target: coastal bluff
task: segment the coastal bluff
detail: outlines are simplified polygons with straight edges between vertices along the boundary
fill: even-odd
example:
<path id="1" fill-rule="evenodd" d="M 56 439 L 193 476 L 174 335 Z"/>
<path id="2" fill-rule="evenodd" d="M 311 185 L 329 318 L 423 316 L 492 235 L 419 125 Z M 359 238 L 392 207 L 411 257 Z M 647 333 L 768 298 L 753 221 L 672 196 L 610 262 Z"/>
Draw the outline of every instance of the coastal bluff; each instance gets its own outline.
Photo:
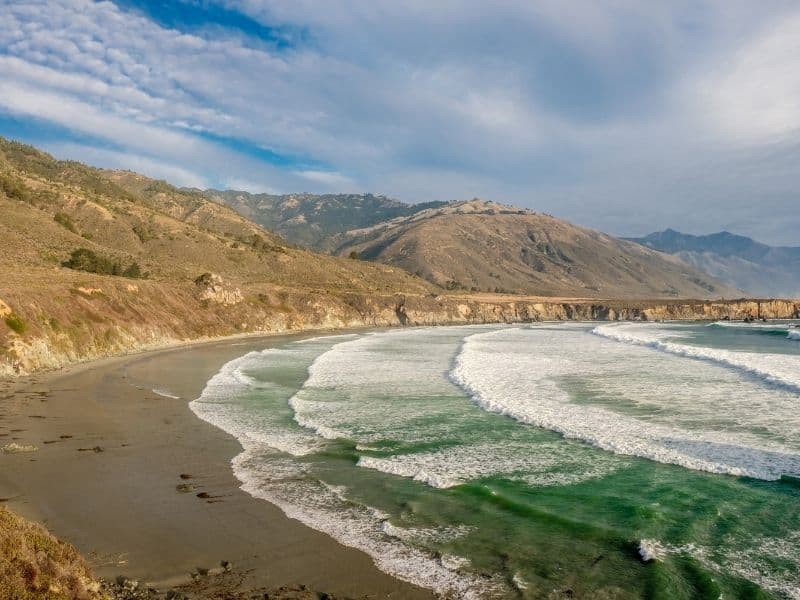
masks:
<path id="1" fill-rule="evenodd" d="M 66 287 L 58 283 L 0 289 L 0 377 L 11 377 L 64 367 L 80 362 L 238 335 L 263 335 L 304 331 L 375 327 L 397 327 L 495 323 L 528 323 L 544 321 L 655 321 L 664 320 L 777 319 L 800 318 L 800 300 L 598 300 L 488 294 L 373 294 L 267 288 L 262 286 L 228 286 L 218 276 L 185 285 L 148 281 L 128 282 L 99 277 Z"/>

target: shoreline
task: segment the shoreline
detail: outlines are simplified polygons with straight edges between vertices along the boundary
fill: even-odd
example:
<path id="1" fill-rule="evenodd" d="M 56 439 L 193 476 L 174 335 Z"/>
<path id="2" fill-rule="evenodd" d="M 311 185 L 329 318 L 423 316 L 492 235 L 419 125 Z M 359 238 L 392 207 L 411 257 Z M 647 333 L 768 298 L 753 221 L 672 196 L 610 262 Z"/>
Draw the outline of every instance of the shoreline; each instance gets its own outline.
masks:
<path id="1" fill-rule="evenodd" d="M 97 576 L 112 580 L 121 574 L 161 589 L 188 581 L 198 569 L 214 569 L 227 560 L 241 576 L 241 589 L 302 584 L 343 597 L 434 598 L 433 592 L 399 580 L 379 570 L 367 554 L 342 545 L 326 535 L 285 516 L 277 506 L 244 493 L 231 468 L 231 460 L 243 449 L 234 437 L 197 417 L 188 406 L 223 364 L 252 350 L 266 348 L 284 341 L 347 332 L 341 329 L 259 335 L 247 334 L 78 363 L 62 370 L 0 381 L 0 390 L 6 410 L 0 419 L 0 446 L 11 442 L 38 447 L 35 453 L 0 454 L 0 497 L 13 512 L 46 525 L 53 534 L 75 545 L 91 564 Z"/>

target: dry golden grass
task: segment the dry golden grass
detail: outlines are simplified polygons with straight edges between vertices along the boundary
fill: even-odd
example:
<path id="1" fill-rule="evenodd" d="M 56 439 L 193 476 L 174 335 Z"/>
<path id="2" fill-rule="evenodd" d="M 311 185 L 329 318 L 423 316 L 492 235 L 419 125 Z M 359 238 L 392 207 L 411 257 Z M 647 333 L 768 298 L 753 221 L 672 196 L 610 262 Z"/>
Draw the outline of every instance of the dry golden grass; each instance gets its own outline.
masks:
<path id="1" fill-rule="evenodd" d="M 55 538 L 42 526 L 26 521 L 0 506 L 0 598 L 7 600 L 101 600 L 108 598 L 100 590 L 100 585 L 93 577 L 87 565 L 74 547 Z"/>

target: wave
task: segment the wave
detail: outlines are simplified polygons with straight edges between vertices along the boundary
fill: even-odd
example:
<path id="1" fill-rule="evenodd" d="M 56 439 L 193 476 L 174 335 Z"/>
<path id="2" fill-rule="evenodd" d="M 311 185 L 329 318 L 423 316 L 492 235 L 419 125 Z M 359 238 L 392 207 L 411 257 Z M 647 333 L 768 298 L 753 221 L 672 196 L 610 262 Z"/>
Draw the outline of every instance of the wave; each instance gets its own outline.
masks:
<path id="1" fill-rule="evenodd" d="M 591 340 L 585 334 L 555 335 L 532 329 L 479 334 L 467 337 L 450 373 L 452 380 L 462 387 L 478 405 L 486 410 L 509 416 L 519 421 L 556 432 L 567 438 L 579 440 L 615 454 L 634 456 L 708 472 L 775 480 L 786 474 L 800 474 L 800 452 L 777 441 L 726 426 L 715 431 L 713 423 L 719 409 L 718 405 L 696 408 L 694 398 L 678 399 L 678 404 L 667 402 L 653 411 L 653 417 L 641 418 L 595 405 L 575 404 L 559 382 L 566 377 L 603 377 L 613 368 L 633 360 L 647 360 L 648 356 L 635 356 L 623 346 L 617 351 L 599 338 L 597 344 L 586 344 Z M 671 421 L 682 422 L 681 415 L 670 415 L 660 422 L 656 417 L 663 409 L 678 410 L 685 409 L 691 423 L 685 427 L 674 426 Z M 783 413 L 794 420 L 796 397 L 787 394 L 778 398 Z M 710 424 L 704 429 L 691 428 L 698 417 L 692 415 L 691 410 L 706 410 L 700 415 Z M 738 388 L 736 381 L 727 381 L 717 396 L 724 399 L 724 392 Z M 615 380 L 626 380 L 626 371 L 610 374 Z M 758 415 L 758 410 L 747 408 L 746 415 Z M 670 365 L 653 365 L 653 369 L 670 369 Z M 699 402 L 709 401 L 698 394 Z M 652 382 L 647 381 L 652 394 Z"/>
<path id="2" fill-rule="evenodd" d="M 427 421 L 446 410 L 442 405 L 430 400 L 458 393 L 444 375 L 466 329 L 462 328 L 418 328 L 367 335 L 335 345 L 315 359 L 308 369 L 308 379 L 289 401 L 297 423 L 326 439 L 348 439 L 361 446 L 380 445 L 387 440 L 401 440 L 405 443 L 426 442 L 428 438 L 447 435 L 450 424 L 443 418 L 436 432 L 431 427 L 421 428 L 414 423 L 415 419 Z"/>
<path id="3" fill-rule="evenodd" d="M 707 361 L 757 377 L 768 383 L 784 387 L 800 393 L 800 357 L 794 355 L 742 352 L 677 343 L 669 340 L 672 336 L 670 330 L 659 330 L 647 325 L 625 324 L 600 325 L 592 330 L 593 334 L 622 343 L 648 347 L 678 356 Z"/>
<path id="4" fill-rule="evenodd" d="M 264 390 L 264 382 L 247 373 L 267 363 L 281 360 L 293 354 L 303 353 L 309 364 L 337 345 L 322 337 L 316 346 L 307 342 L 248 354 L 228 362 L 207 383 L 200 397 L 189 404 L 197 416 L 234 436 L 244 448 L 232 461 L 233 470 L 244 491 L 254 497 L 268 501 L 280 508 L 286 516 L 328 535 L 340 543 L 367 553 L 381 570 L 400 579 L 428 588 L 443 596 L 474 599 L 503 594 L 506 586 L 499 579 L 479 576 L 460 570 L 469 564 L 465 558 L 447 555 L 437 557 L 408 543 L 416 535 L 419 540 L 428 535 L 451 539 L 467 532 L 459 530 L 403 530 L 388 524 L 386 515 L 371 507 L 347 500 L 345 489 L 327 485 L 314 477 L 309 464 L 295 459 L 323 449 L 326 441 L 304 428 L 288 428 L 270 419 L 269 411 L 250 409 L 239 399 L 256 389 Z"/>
<path id="5" fill-rule="evenodd" d="M 733 329 L 761 335 L 778 336 L 785 337 L 792 340 L 800 339 L 800 331 L 794 323 L 780 322 L 781 323 L 769 322 L 748 323 L 741 321 L 719 321 L 709 324 L 709 327 Z"/>
<path id="6" fill-rule="evenodd" d="M 587 461 L 585 456 L 562 443 L 541 443 L 533 445 L 529 442 L 510 442 L 495 441 L 481 444 L 466 444 L 434 451 L 394 455 L 387 458 L 360 456 L 358 466 L 412 479 L 440 489 L 454 487 L 470 481 L 490 477 L 501 477 L 517 481 L 523 481 L 531 487 L 541 487 L 571 484 L 604 476 L 617 468 L 620 463 L 600 458 Z"/>

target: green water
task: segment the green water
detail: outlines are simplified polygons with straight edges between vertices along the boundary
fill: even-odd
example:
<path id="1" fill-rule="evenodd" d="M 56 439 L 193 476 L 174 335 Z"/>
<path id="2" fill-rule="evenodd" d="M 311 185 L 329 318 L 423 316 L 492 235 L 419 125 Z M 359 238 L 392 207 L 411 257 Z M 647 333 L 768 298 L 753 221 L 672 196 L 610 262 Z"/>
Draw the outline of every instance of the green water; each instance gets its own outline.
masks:
<path id="1" fill-rule="evenodd" d="M 312 340 L 254 354 L 227 365 L 192 406 L 197 413 L 237 436 L 245 449 L 232 465 L 248 492 L 276 503 L 291 515 L 345 543 L 368 551 L 382 569 L 454 597 L 707 598 L 800 598 L 800 480 L 800 396 L 790 373 L 800 357 L 799 345 L 779 335 L 700 325 L 657 325 L 609 330 L 639 340 L 634 344 L 592 334 L 590 325 L 546 325 L 527 328 L 463 327 L 412 330 Z M 677 355 L 644 345 L 655 339 L 716 351 L 737 352 L 736 360 L 758 353 L 776 368 L 772 381 L 728 364 Z"/>

